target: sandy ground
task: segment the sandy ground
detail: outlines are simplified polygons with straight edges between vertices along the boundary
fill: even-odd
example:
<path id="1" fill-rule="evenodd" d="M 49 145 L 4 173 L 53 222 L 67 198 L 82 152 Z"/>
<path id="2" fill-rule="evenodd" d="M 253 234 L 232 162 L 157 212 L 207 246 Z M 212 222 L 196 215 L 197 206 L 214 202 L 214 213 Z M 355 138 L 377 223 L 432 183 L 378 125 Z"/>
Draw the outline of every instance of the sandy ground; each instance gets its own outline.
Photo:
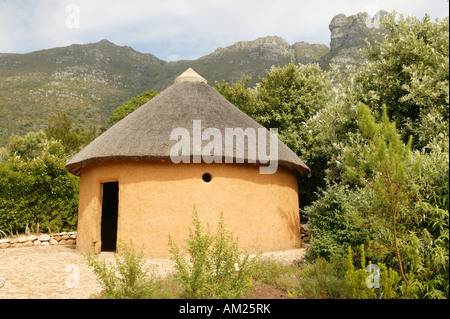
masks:
<path id="1" fill-rule="evenodd" d="M 88 265 L 84 256 L 72 246 L 43 246 L 37 247 L 8 248 L 0 250 L 0 299 L 82 299 L 91 298 L 101 292 L 101 286 L 96 276 Z M 151 266 L 159 274 L 165 274 L 173 270 L 173 262 L 165 259 L 146 260 L 146 265 Z M 289 261 L 301 258 L 304 250 L 299 249 L 263 255 L 272 255 L 277 258 Z M 115 258 L 113 253 L 101 253 L 99 258 L 108 262 L 114 262 Z"/>

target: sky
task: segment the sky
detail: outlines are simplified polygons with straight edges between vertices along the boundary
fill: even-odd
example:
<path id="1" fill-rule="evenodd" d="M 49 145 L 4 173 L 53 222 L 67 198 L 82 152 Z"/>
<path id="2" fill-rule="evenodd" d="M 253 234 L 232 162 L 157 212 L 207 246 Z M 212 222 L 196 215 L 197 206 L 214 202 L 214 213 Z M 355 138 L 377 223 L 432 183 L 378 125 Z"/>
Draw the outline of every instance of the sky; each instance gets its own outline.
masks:
<path id="1" fill-rule="evenodd" d="M 363 12 L 373 15 L 379 10 L 395 11 L 404 15 L 411 15 L 421 19 L 427 13 L 433 19 L 441 19 L 448 15 L 449 3 L 445 0 L 264 0 L 62 0 L 0 0 L 0 53 L 24 53 L 56 47 L 97 42 L 106 39 L 118 45 L 129 46 L 142 53 L 151 53 L 166 61 L 174 61 L 184 59 L 195 59 L 213 52 L 217 47 L 225 47 L 239 41 L 248 41 L 271 35 L 280 36 L 291 44 L 300 41 L 329 45 L 330 41 L 329 23 L 335 15 L 342 13 L 348 16 Z"/>

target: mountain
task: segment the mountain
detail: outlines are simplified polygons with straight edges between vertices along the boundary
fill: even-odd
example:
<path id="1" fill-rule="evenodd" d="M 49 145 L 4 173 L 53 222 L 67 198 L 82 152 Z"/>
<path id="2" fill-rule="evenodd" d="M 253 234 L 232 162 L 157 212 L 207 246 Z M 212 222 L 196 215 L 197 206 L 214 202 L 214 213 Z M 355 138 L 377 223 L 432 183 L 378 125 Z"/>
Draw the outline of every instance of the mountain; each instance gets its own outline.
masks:
<path id="1" fill-rule="evenodd" d="M 208 80 L 208 83 L 212 84 L 216 81 L 226 80 L 231 83 L 240 80 L 244 74 L 251 76 L 253 81 L 249 84 L 255 84 L 258 80 L 258 76 L 264 76 L 266 70 L 273 66 L 282 66 L 288 64 L 291 60 L 297 63 L 307 63 L 318 62 L 321 56 L 329 52 L 329 48 L 321 44 L 308 44 L 304 42 L 298 42 L 291 45 L 282 38 L 275 36 L 267 36 L 251 41 L 246 41 L 238 42 L 225 48 L 219 48 L 210 54 L 193 61 L 181 61 L 169 63 L 168 69 L 175 71 L 171 74 L 176 75 L 191 67 Z M 172 81 L 173 77 L 168 81 Z"/>
<path id="2" fill-rule="evenodd" d="M 148 82 L 156 81 L 163 68 L 167 63 L 150 54 L 143 54 L 136 51 L 131 48 L 118 46 L 106 40 L 97 43 L 82 45 L 73 45 L 65 47 L 39 51 L 26 54 L 8 54 L 0 56 L 0 138 L 4 139 L 11 134 L 22 134 L 28 131 L 44 128 L 49 117 L 58 110 L 62 110 L 67 113 L 75 126 L 83 128 L 105 122 L 115 107 L 130 97 L 149 89 Z"/>
<path id="3" fill-rule="evenodd" d="M 372 17 L 367 13 L 359 13 L 348 17 L 343 14 L 336 15 L 329 24 L 330 36 L 330 51 L 325 55 L 321 57 L 320 62 L 321 67 L 325 68 L 330 65 L 334 65 L 338 69 L 341 74 L 346 74 L 356 71 L 359 66 L 364 62 L 363 58 L 358 51 L 362 48 L 367 48 L 366 41 L 373 44 L 377 41 L 381 41 L 385 37 L 387 33 L 381 22 L 389 12 L 381 10 Z"/>
<path id="4" fill-rule="evenodd" d="M 114 109 L 130 98 L 151 89 L 160 91 L 172 84 L 174 78 L 190 67 L 194 69 L 213 85 L 215 81 L 225 80 L 231 83 L 240 80 L 244 74 L 251 75 L 253 85 L 258 81 L 258 76 L 264 76 L 266 70 L 273 66 L 283 66 L 292 61 L 303 64 L 316 62 L 326 69 L 331 62 L 341 66 L 358 63 L 354 53 L 359 48 L 365 46 L 364 38 L 374 39 L 373 33 L 380 31 L 376 28 L 368 26 L 367 17 L 363 14 L 347 17 L 341 14 L 334 17 L 330 24 L 331 38 L 330 48 L 322 44 L 310 44 L 303 42 L 297 42 L 291 45 L 280 37 L 270 36 L 259 38 L 253 41 L 243 41 L 224 48 L 218 48 L 213 52 L 196 60 L 164 61 L 151 54 L 141 53 L 127 46 L 118 46 L 106 40 L 87 44 L 79 44 L 22 54 L 0 53 L 0 146 L 5 144 L 10 134 L 20 134 L 45 128 L 48 118 L 60 109 L 67 114 L 74 126 L 84 129 L 105 124 Z"/>
<path id="5" fill-rule="evenodd" d="M 116 45 L 106 40 L 85 45 L 75 44 L 71 46 L 38 51 L 26 54 L 1 54 L 0 59 L 0 144 L 4 144 L 10 134 L 22 134 L 44 128 L 49 117 L 59 109 L 67 113 L 74 126 L 86 129 L 93 125 L 104 124 L 115 108 L 130 98 L 150 89 L 163 90 L 171 84 L 176 76 L 191 67 L 204 76 L 210 84 L 224 79 L 231 82 L 240 80 L 243 74 L 251 75 L 256 83 L 257 78 L 273 65 L 286 65 L 291 59 L 298 63 L 317 62 L 320 57 L 330 50 L 324 45 L 313 45 L 299 42 L 291 46 L 280 37 L 265 37 L 254 41 L 240 42 L 226 48 L 219 48 L 210 54 L 193 61 L 164 62 L 153 55 L 138 52 L 129 47 Z"/>

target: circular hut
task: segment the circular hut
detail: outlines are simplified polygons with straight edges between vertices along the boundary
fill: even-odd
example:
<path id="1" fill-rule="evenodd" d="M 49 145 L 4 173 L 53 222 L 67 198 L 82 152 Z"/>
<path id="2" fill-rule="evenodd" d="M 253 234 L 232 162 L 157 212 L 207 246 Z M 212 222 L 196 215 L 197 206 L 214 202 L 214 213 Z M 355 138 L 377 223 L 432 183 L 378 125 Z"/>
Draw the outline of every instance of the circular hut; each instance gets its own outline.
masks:
<path id="1" fill-rule="evenodd" d="M 116 251 L 118 240 L 132 241 L 135 247 L 144 247 L 145 256 L 149 258 L 166 258 L 170 256 L 168 241 L 169 234 L 178 245 L 183 245 L 192 227 L 193 206 L 197 210 L 200 221 L 214 230 L 222 212 L 226 227 L 238 240 L 240 250 L 251 253 L 276 251 L 300 248 L 300 227 L 297 176 L 308 174 L 309 169 L 289 148 L 260 125 L 229 102 L 191 68 L 174 80 L 172 85 L 110 128 L 74 156 L 66 165 L 68 171 L 80 177 L 80 183 L 77 248 L 83 251 L 92 250 L 96 253 L 109 250 Z"/>

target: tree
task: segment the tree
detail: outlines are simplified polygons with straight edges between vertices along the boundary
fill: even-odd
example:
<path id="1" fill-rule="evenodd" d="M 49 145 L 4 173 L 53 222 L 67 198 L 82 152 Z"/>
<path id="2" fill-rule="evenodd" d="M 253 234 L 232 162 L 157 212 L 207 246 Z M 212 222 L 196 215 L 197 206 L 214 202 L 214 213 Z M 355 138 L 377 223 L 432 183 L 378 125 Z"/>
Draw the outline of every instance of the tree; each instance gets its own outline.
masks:
<path id="1" fill-rule="evenodd" d="M 389 34 L 381 44 L 369 48 L 367 52 L 368 61 L 346 82 L 339 83 L 336 101 L 325 107 L 307 121 L 305 127 L 316 139 L 311 148 L 314 153 L 322 153 L 326 158 L 326 187 L 305 211 L 308 215 L 311 229 L 314 233 L 311 239 L 311 250 L 308 255 L 313 257 L 322 256 L 329 258 L 340 255 L 350 246 L 355 249 L 358 243 L 366 246 L 369 260 L 397 269 L 402 279 L 403 296 L 426 298 L 448 298 L 449 266 L 448 248 L 449 200 L 448 160 L 449 156 L 448 107 L 448 18 L 432 22 L 427 16 L 421 20 L 410 17 L 397 19 L 395 14 L 387 18 Z"/>
<path id="2" fill-rule="evenodd" d="M 267 72 L 265 78 L 261 78 L 255 89 L 257 101 L 257 106 L 254 118 L 261 124 L 267 128 L 277 128 L 281 139 L 295 152 L 301 153 L 301 141 L 304 123 L 334 99 L 334 93 L 332 84 L 329 78 L 329 74 L 320 69 L 319 64 L 312 64 L 295 66 L 292 62 L 284 67 L 273 67 Z"/>
<path id="3" fill-rule="evenodd" d="M 414 136 L 412 147 L 418 149 L 428 144 L 433 137 L 441 132 L 448 132 L 449 108 L 449 17 L 433 22 L 427 14 L 422 20 L 410 16 L 406 17 L 393 13 L 385 18 L 385 24 L 389 35 L 378 46 L 370 46 L 366 53 L 367 61 L 360 69 L 354 79 L 360 101 L 368 105 L 381 116 L 382 106 L 386 105 L 388 116 L 396 121 L 405 142 L 410 134 Z M 423 134 L 422 123 L 427 120 L 430 126 L 430 115 L 434 121 L 432 127 L 440 130 L 430 134 Z"/>
<path id="4" fill-rule="evenodd" d="M 31 160 L 39 156 L 40 156 L 43 146 L 47 138 L 44 131 L 39 131 L 37 132 L 28 132 L 25 136 L 13 135 L 10 137 L 8 150 L 6 150 L 6 158 L 11 157 L 17 156 L 25 160 Z"/>
<path id="5" fill-rule="evenodd" d="M 334 89 L 328 73 L 320 69 L 319 64 L 296 65 L 292 62 L 285 67 L 273 67 L 266 72 L 266 78 L 259 78 L 259 83 L 253 88 L 247 87 L 251 79 L 245 75 L 241 81 L 230 85 L 225 82 L 215 84 L 215 88 L 231 102 L 262 125 L 268 129 L 273 128 L 278 128 L 278 137 L 299 156 L 311 169 L 310 175 L 301 178 L 300 199 L 300 206 L 303 207 L 309 204 L 316 198 L 315 193 L 319 187 L 325 187 L 324 180 L 327 157 L 324 152 L 318 151 L 323 145 L 316 147 L 318 143 L 312 130 L 306 129 L 306 123 L 312 119 L 321 110 L 333 103 L 336 97 L 336 93 Z"/>
<path id="6" fill-rule="evenodd" d="M 108 127 L 113 125 L 141 106 L 146 103 L 154 97 L 160 93 L 156 91 L 151 90 L 145 92 L 142 94 L 134 97 L 120 106 L 115 109 L 108 122 Z"/>
<path id="7" fill-rule="evenodd" d="M 251 76 L 244 75 L 241 81 L 233 83 L 230 87 L 230 84 L 224 80 L 220 83 L 216 81 L 214 85 L 214 88 L 227 99 L 227 100 L 249 116 L 254 118 L 257 106 L 257 102 L 256 95 L 253 89 L 248 86 L 251 80 Z"/>
<path id="8" fill-rule="evenodd" d="M 60 140 L 67 154 L 76 151 L 78 151 L 81 145 L 80 139 L 77 133 L 73 132 L 71 123 L 68 117 L 64 112 L 60 111 L 49 118 L 47 127 L 45 130 L 48 139 Z"/>
<path id="9" fill-rule="evenodd" d="M 346 152 L 348 174 L 352 177 L 363 179 L 363 183 L 369 187 L 374 197 L 369 210 L 373 212 L 368 218 L 370 224 L 378 226 L 372 228 L 378 231 L 381 241 L 389 251 L 393 251 L 397 259 L 399 272 L 405 284 L 409 287 L 409 281 L 405 274 L 403 262 L 405 257 L 400 252 L 399 242 L 401 235 L 405 236 L 405 224 L 414 218 L 411 214 L 411 205 L 417 197 L 415 186 L 408 183 L 411 174 L 420 174 L 420 167 L 412 165 L 410 157 L 411 141 L 404 145 L 398 136 L 394 122 L 389 122 L 386 111 L 383 111 L 382 124 L 377 124 L 367 105 L 360 104 L 359 115 L 361 131 L 368 139 L 368 144 L 363 149 L 362 160 L 358 162 L 352 152 Z"/>
<path id="10" fill-rule="evenodd" d="M 371 199 L 368 204 L 359 208 L 355 215 L 355 222 L 368 228 L 371 235 L 368 245 L 376 259 L 396 266 L 404 284 L 403 294 L 408 297 L 412 297 L 419 291 L 422 296 L 445 298 L 448 294 L 448 204 L 443 199 L 448 198 L 448 165 L 445 170 L 445 162 L 448 163 L 448 154 L 430 154 L 411 150 L 412 138 L 405 145 L 397 132 L 395 122 L 390 122 L 385 107 L 379 124 L 367 105 L 360 104 L 358 120 L 364 138 L 358 152 L 348 147 L 344 152 L 347 181 L 356 180 L 354 192 L 356 194 L 366 191 Z M 436 165 L 436 155 L 445 161 L 437 171 L 430 164 Z M 433 186 L 433 179 L 438 177 L 443 183 L 442 187 Z M 423 174 L 424 168 L 430 176 Z"/>

